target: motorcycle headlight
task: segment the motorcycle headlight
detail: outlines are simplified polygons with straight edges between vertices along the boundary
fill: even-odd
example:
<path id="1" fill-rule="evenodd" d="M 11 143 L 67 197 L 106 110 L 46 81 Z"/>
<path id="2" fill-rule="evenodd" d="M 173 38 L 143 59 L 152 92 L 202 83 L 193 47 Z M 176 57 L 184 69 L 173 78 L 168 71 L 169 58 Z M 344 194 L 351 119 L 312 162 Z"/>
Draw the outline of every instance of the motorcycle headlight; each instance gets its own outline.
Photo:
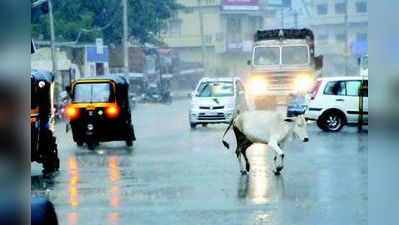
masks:
<path id="1" fill-rule="evenodd" d="M 267 82 L 265 78 L 261 77 L 254 77 L 249 80 L 248 87 L 249 92 L 253 95 L 260 95 L 264 94 L 264 93 L 267 89 Z"/>
<path id="2" fill-rule="evenodd" d="M 295 82 L 295 87 L 297 91 L 304 92 L 310 91 L 313 85 L 314 81 L 311 77 L 305 74 L 304 74 L 296 77 Z"/>

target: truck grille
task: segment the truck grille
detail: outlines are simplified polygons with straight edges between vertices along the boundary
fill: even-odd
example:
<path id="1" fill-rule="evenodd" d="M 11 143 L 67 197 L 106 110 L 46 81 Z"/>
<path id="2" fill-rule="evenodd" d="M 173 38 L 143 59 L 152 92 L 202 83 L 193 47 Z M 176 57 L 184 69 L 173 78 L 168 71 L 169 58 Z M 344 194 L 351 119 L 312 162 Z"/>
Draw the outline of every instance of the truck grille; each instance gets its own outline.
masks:
<path id="1" fill-rule="evenodd" d="M 225 118 L 225 117 L 224 113 L 218 113 L 215 115 L 207 115 L 204 113 L 200 113 L 198 119 L 199 120 L 224 120 Z"/>
<path id="2" fill-rule="evenodd" d="M 269 88 L 272 90 L 290 90 L 294 88 L 294 78 L 293 76 L 288 74 L 286 75 L 278 74 L 280 75 L 275 76 L 271 75 L 268 81 L 269 83 Z"/>

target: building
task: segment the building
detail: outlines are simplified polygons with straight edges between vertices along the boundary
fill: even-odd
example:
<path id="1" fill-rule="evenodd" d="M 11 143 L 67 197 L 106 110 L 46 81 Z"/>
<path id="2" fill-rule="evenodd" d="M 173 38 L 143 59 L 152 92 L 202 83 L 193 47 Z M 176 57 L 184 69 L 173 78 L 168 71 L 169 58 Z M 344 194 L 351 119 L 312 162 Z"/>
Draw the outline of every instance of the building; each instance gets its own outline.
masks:
<path id="1" fill-rule="evenodd" d="M 179 3 L 185 6 L 185 9 L 178 11 L 168 22 L 161 35 L 167 46 L 177 51 L 182 62 L 198 63 L 202 61 L 202 55 L 200 25 L 200 9 L 203 15 L 205 59 L 205 68 L 208 73 L 216 75 L 241 75 L 249 69 L 246 63 L 250 56 L 253 44 L 253 36 L 256 30 L 264 28 L 265 24 L 265 20 L 271 12 L 266 9 L 264 0 L 201 0 L 201 7 L 198 0 L 178 0 Z"/>
<path id="2" fill-rule="evenodd" d="M 57 67 L 56 86 L 63 90 L 67 86 L 74 80 L 86 76 L 91 76 L 104 75 L 109 73 L 109 51 L 108 46 L 103 46 L 99 48 L 93 44 L 82 45 L 68 44 L 58 44 L 56 49 Z M 48 47 L 51 43 L 43 41 L 36 41 L 37 51 L 31 57 L 31 68 L 46 71 L 52 71 L 51 49 Z"/>
<path id="3" fill-rule="evenodd" d="M 330 74 L 338 74 L 342 75 L 345 71 L 346 55 L 348 60 L 348 70 L 350 74 L 352 74 L 358 71 L 356 56 L 357 58 L 359 54 L 355 52 L 355 48 L 351 49 L 355 44 L 357 47 L 359 42 L 367 42 L 368 38 L 368 5 L 367 0 L 313 0 L 312 5 L 312 17 L 310 25 L 315 34 L 316 44 L 316 53 L 325 55 L 326 72 Z M 348 39 L 346 39 L 346 30 L 348 33 Z"/>

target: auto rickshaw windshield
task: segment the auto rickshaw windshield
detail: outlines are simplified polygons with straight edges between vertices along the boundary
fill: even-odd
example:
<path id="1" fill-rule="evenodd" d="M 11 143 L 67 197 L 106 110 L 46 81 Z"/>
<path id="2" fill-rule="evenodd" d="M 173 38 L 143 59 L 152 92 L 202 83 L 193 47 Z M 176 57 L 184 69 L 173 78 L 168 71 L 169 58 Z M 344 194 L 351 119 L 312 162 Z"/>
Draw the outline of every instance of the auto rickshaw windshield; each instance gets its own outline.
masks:
<path id="1" fill-rule="evenodd" d="M 91 103 L 95 102 L 98 103 L 107 102 L 111 102 L 112 100 L 112 91 L 110 83 L 80 83 L 75 85 L 74 90 L 73 98 L 73 102 L 82 103 Z"/>

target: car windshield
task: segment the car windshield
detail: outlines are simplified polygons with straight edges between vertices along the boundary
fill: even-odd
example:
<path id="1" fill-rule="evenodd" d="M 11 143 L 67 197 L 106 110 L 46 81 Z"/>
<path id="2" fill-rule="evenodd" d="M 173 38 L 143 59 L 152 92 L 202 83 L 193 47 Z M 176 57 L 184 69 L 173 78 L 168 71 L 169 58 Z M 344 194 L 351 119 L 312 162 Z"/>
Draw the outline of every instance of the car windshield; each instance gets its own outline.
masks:
<path id="1" fill-rule="evenodd" d="M 224 97 L 233 96 L 234 94 L 233 82 L 202 82 L 199 87 L 197 93 L 196 97 Z"/>
<path id="2" fill-rule="evenodd" d="M 282 47 L 282 64 L 290 65 L 291 64 L 307 64 L 308 62 L 308 50 L 307 46 L 289 46 L 287 47 Z"/>
<path id="3" fill-rule="evenodd" d="M 77 84 L 74 89 L 74 93 L 73 100 L 75 102 L 85 103 L 92 102 L 110 102 L 111 98 L 111 87 L 109 83 L 80 83 L 82 84 Z"/>
<path id="4" fill-rule="evenodd" d="M 254 53 L 254 61 L 255 65 L 267 65 L 280 64 L 280 48 L 278 47 L 256 47 Z"/>

